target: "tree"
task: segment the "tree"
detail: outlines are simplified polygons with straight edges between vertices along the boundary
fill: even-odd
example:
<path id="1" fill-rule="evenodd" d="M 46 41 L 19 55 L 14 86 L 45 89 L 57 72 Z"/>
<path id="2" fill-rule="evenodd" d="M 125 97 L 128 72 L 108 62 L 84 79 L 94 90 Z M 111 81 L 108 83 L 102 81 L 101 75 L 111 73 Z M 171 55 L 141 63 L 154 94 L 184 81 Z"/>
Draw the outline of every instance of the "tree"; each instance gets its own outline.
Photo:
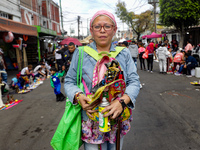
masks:
<path id="1" fill-rule="evenodd" d="M 152 11 L 149 11 L 149 10 L 140 14 L 141 15 L 136 15 L 135 13 L 131 11 L 129 12 L 127 11 L 125 2 L 120 2 L 120 0 L 116 6 L 117 7 L 116 12 L 115 12 L 120 19 L 121 20 L 124 22 L 132 29 L 133 33 L 136 33 L 137 35 L 137 40 L 139 40 L 140 36 L 143 32 L 148 29 L 152 30 L 153 26 L 153 24 L 152 19 L 153 19 L 152 15 Z"/>
<path id="2" fill-rule="evenodd" d="M 163 25 L 168 26 L 175 26 L 175 27 L 180 33 L 180 37 L 181 37 L 179 46 L 183 47 L 184 41 L 185 32 L 188 28 L 189 27 L 194 25 L 198 25 L 200 17 L 200 1 L 198 0 L 160 0 L 160 4 L 159 2 L 160 8 L 160 21 Z"/>

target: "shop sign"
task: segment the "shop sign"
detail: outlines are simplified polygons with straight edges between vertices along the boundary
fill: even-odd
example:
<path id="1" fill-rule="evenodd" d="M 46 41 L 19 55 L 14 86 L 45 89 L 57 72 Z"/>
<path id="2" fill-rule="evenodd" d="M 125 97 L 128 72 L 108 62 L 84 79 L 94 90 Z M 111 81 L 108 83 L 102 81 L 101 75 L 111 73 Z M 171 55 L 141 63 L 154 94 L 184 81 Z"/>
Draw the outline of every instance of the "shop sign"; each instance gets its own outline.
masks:
<path id="1" fill-rule="evenodd" d="M 5 31 L 10 31 L 14 33 L 23 34 L 28 35 L 37 36 L 37 31 L 35 27 L 28 25 L 18 22 L 16 22 L 12 20 L 5 19 L 0 17 L 0 28 L 1 28 L 0 30 Z"/>
<path id="2" fill-rule="evenodd" d="M 37 27 L 38 34 L 39 33 L 44 33 L 56 36 L 57 34 L 57 32 L 53 30 L 42 28 L 44 27 L 38 26 L 34 26 Z"/>

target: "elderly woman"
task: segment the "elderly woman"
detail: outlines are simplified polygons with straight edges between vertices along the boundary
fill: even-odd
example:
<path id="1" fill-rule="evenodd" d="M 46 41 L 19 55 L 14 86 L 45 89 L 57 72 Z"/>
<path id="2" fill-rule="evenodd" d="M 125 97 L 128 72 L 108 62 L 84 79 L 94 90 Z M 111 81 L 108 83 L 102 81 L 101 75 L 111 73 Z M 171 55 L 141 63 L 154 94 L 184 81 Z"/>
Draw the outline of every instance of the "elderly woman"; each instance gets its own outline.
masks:
<path id="1" fill-rule="evenodd" d="M 116 149 L 115 142 L 116 144 L 116 136 L 117 126 L 113 126 L 111 131 L 106 133 L 99 131 L 98 123 L 88 118 L 90 116 L 97 110 L 91 110 L 96 106 L 92 105 L 89 105 L 90 99 L 76 86 L 77 76 L 77 67 L 79 56 L 78 48 L 76 49 L 73 56 L 70 67 L 65 79 L 65 84 L 64 86 L 66 94 L 71 102 L 76 105 L 77 99 L 82 107 L 82 138 L 86 150 L 98 150 L 98 148 L 105 150 L 107 149 L 112 150 Z M 94 41 L 88 46 L 93 49 L 99 53 L 103 51 L 109 52 L 116 51 L 115 47 L 112 43 L 112 39 L 115 34 L 117 29 L 117 25 L 115 20 L 114 15 L 107 11 L 101 10 L 96 13 L 91 20 L 90 25 L 90 31 Z M 130 51 L 125 47 L 115 58 L 119 63 L 123 71 L 124 76 L 125 80 L 126 86 L 125 94 L 120 98 L 127 107 L 133 109 L 135 105 L 136 99 L 140 88 L 139 77 L 136 72 L 136 68 L 133 61 L 131 57 Z M 83 69 L 83 75 L 82 77 L 88 88 L 90 92 L 92 88 L 93 71 L 95 66 L 97 62 L 96 60 L 85 52 L 84 51 L 82 71 Z M 109 116 L 111 120 L 117 118 L 122 112 L 124 107 L 120 101 L 115 100 L 110 103 L 110 105 L 106 106 L 102 113 L 108 112 L 104 117 Z M 130 129 L 130 123 L 131 119 L 126 120 L 121 123 L 120 140 L 120 146 L 122 149 L 123 137 Z"/>

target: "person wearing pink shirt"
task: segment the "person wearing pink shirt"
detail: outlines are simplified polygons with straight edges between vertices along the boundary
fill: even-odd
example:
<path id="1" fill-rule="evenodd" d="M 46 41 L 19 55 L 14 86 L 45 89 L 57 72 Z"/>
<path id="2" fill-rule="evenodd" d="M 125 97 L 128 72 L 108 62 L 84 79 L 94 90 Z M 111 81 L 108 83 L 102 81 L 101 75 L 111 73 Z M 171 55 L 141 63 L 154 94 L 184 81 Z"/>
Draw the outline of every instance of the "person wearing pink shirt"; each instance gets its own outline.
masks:
<path id="1" fill-rule="evenodd" d="M 187 53 L 188 51 L 193 49 L 193 48 L 189 40 L 188 39 L 187 44 L 185 48 L 185 52 Z"/>
<path id="2" fill-rule="evenodd" d="M 139 55 L 140 65 L 141 71 L 142 69 L 142 65 L 144 69 L 145 71 L 146 69 L 144 59 L 143 60 L 142 56 L 145 52 L 145 48 L 144 48 L 142 43 L 140 43 L 139 46 L 138 51 Z"/>
<path id="3" fill-rule="evenodd" d="M 174 61 L 174 65 L 173 72 L 175 70 L 177 65 L 181 66 L 180 65 L 184 62 L 185 51 L 183 50 L 181 50 L 181 52 L 176 54 L 174 57 L 173 63 Z"/>

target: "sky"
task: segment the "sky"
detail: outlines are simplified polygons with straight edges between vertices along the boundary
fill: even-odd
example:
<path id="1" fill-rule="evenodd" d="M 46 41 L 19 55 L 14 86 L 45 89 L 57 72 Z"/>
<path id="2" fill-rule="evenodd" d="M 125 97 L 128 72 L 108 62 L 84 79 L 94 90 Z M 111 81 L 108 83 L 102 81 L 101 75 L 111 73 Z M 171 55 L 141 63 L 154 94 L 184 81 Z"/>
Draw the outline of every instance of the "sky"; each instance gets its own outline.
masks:
<path id="1" fill-rule="evenodd" d="M 78 35 L 78 26 L 77 19 L 79 15 L 80 17 L 80 22 L 81 20 L 80 29 L 80 35 L 82 35 L 86 36 L 88 32 L 87 33 L 87 29 L 89 29 L 89 24 L 90 20 L 95 13 L 100 10 L 106 10 L 114 14 L 118 26 L 118 30 L 127 30 L 128 28 L 129 27 L 118 18 L 117 17 L 115 13 L 116 7 L 117 2 L 118 4 L 118 0 L 61 0 L 62 11 L 63 13 L 63 20 L 64 30 L 68 32 L 68 36 Z M 120 0 L 126 3 L 126 7 L 128 11 L 132 11 L 137 14 L 139 14 L 147 10 L 153 9 L 153 5 L 148 4 L 148 0 Z M 60 0 L 52 0 L 60 6 L 59 2 Z M 74 31 L 74 33 L 70 33 L 70 31 Z"/>

